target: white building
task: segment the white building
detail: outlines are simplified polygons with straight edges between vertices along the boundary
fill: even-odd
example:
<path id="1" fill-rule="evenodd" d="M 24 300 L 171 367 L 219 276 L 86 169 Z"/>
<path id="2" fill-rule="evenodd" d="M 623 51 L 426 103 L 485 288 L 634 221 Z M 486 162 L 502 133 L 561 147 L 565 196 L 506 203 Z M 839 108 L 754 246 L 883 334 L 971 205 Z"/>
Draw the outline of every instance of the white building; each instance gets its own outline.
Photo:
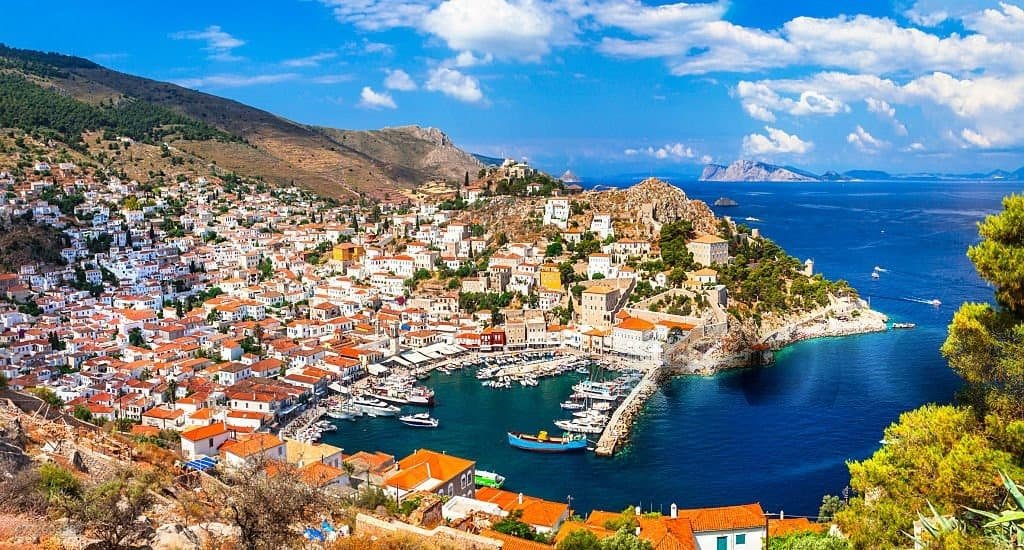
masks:
<path id="1" fill-rule="evenodd" d="M 603 240 L 614 234 L 611 217 L 611 214 L 595 214 L 590 226 L 590 231 L 596 235 L 599 239 Z"/>
<path id="2" fill-rule="evenodd" d="M 562 229 L 566 229 L 571 212 L 569 199 L 565 198 L 550 198 L 546 200 L 543 222 L 546 225 L 554 225 Z"/>

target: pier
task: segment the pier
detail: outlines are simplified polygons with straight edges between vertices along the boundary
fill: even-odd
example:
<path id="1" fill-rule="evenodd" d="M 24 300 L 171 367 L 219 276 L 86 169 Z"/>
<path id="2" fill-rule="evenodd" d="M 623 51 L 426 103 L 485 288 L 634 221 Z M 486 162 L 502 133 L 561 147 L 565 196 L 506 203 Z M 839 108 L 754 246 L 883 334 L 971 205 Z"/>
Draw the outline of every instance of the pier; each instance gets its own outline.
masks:
<path id="1" fill-rule="evenodd" d="M 661 372 L 659 368 L 652 367 L 645 372 L 641 380 L 630 392 L 616 409 L 602 433 L 595 448 L 595 454 L 599 456 L 610 457 L 614 455 L 628 439 L 635 419 L 641 412 L 648 398 L 656 391 L 658 378 Z"/>

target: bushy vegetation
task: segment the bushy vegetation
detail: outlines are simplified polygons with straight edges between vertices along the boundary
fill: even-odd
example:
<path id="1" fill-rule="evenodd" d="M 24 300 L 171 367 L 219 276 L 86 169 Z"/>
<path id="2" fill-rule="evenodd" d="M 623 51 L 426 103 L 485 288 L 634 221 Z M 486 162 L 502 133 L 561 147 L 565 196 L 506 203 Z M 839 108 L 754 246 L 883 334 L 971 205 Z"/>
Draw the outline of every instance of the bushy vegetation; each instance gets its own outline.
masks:
<path id="1" fill-rule="evenodd" d="M 236 138 L 209 125 L 162 107 L 136 99 L 126 99 L 116 103 L 109 102 L 99 106 L 90 105 L 36 84 L 18 75 L 5 73 L 0 75 L 0 127 L 20 128 L 26 131 L 49 130 L 69 144 L 82 146 L 82 135 L 84 131 L 104 129 L 108 138 L 123 136 L 146 143 L 158 143 L 171 135 L 184 139 L 232 141 Z"/>
<path id="2" fill-rule="evenodd" d="M 819 274 L 808 278 L 802 271 L 804 265 L 797 259 L 789 255 L 773 241 L 762 237 L 757 239 L 746 238 L 743 232 L 732 233 L 730 229 L 727 236 L 730 242 L 730 252 L 734 257 L 732 264 L 716 266 L 719 273 L 719 282 L 726 286 L 732 299 L 752 306 L 754 313 L 805 311 L 828 305 L 830 294 L 854 294 L 846 281 L 828 281 Z"/>

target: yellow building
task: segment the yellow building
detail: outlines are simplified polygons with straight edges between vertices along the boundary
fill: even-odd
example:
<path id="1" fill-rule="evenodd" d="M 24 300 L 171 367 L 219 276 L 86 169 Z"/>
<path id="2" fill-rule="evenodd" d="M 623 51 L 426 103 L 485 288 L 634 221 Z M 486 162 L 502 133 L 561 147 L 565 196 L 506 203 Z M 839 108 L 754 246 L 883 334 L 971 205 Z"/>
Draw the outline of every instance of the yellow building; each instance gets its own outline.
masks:
<path id="1" fill-rule="evenodd" d="M 558 266 L 554 264 L 545 264 L 540 267 L 540 284 L 541 286 L 550 290 L 559 291 L 562 289 L 562 283 Z"/>
<path id="2" fill-rule="evenodd" d="M 332 258 L 334 261 L 345 262 L 355 262 L 362 258 L 365 253 L 365 251 L 362 246 L 351 243 L 342 243 L 334 246 L 332 250 Z"/>

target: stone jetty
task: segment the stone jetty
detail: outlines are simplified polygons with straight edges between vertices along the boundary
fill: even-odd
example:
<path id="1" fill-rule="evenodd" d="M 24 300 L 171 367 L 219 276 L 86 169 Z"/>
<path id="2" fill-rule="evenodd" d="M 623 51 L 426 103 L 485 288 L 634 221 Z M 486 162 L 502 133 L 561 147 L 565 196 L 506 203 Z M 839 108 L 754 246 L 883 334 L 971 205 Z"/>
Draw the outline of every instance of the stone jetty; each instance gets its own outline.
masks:
<path id="1" fill-rule="evenodd" d="M 636 418 L 642 411 L 648 398 L 657 390 L 662 369 L 652 368 L 646 372 L 641 380 L 630 392 L 616 409 L 601 435 L 595 448 L 595 455 L 608 457 L 612 456 L 627 442 Z"/>

